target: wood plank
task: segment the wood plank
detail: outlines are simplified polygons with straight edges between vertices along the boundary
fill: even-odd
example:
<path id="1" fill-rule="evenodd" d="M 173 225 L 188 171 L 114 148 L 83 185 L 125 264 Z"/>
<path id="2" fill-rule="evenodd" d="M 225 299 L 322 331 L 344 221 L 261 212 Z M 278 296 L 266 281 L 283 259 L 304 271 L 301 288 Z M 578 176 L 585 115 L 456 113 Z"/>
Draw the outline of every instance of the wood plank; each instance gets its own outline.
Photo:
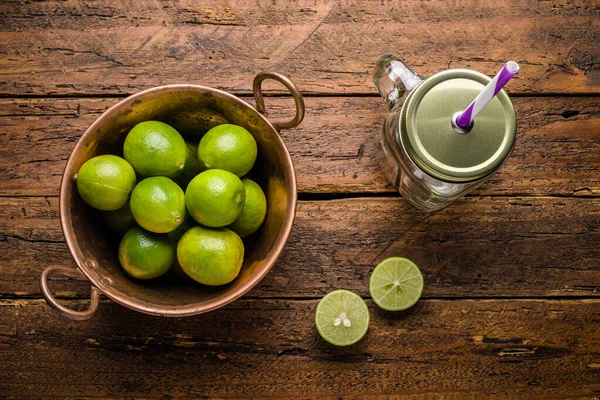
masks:
<path id="1" fill-rule="evenodd" d="M 0 96 L 41 95 L 127 94 L 156 85 L 182 82 L 199 83 L 238 92 L 249 92 L 254 74 L 265 69 L 290 74 L 303 91 L 314 93 L 377 93 L 371 81 L 371 71 L 376 60 L 387 51 L 403 54 L 417 72 L 427 76 L 449 67 L 471 68 L 493 76 L 509 58 L 519 62 L 522 68 L 518 76 L 507 88 L 513 93 L 600 93 L 600 23 L 598 6 L 584 0 L 565 2 L 495 1 L 493 7 L 475 0 L 427 3 L 415 0 L 405 1 L 399 6 L 393 2 L 375 3 L 365 1 L 333 2 L 299 1 L 287 4 L 262 0 L 256 2 L 219 0 L 208 5 L 199 1 L 189 1 L 182 5 L 148 0 L 118 2 L 73 2 L 3 2 L 0 11 L 0 55 Z"/>
<path id="2" fill-rule="evenodd" d="M 134 25 L 145 26 L 167 23 L 207 25 L 237 25 L 241 26 L 286 25 L 314 22 L 324 10 L 329 10 L 332 5 L 336 6 L 326 22 L 371 22 L 375 21 L 415 23 L 427 18 L 437 21 L 467 21 L 474 17 L 464 12 L 469 6 L 473 10 L 486 10 L 480 19 L 505 16 L 535 17 L 541 14 L 568 16 L 594 15 L 599 9 L 584 1 L 574 2 L 558 1 L 551 4 L 531 4 L 521 1 L 512 2 L 510 7 L 505 7 L 505 2 L 495 3 L 495 7 L 470 1 L 450 1 L 443 5 L 425 2 L 419 8 L 414 0 L 406 0 L 401 9 L 390 4 L 380 4 L 376 8 L 365 1 L 348 1 L 338 5 L 333 1 L 310 2 L 296 1 L 292 3 L 241 0 L 233 1 L 213 0 L 208 4 L 190 0 L 183 4 L 173 4 L 163 1 L 122 1 L 117 4 L 104 0 L 70 2 L 39 0 L 34 4 L 17 0 L 5 0 L 0 7 L 3 18 L 3 27 L 6 31 L 41 30 L 64 28 L 76 29 Z"/>
<path id="3" fill-rule="evenodd" d="M 513 98 L 519 119 L 517 144 L 511 157 L 502 169 L 474 193 L 481 195 L 559 195 L 592 196 L 600 194 L 600 98 L 532 98 Z M 323 98 L 306 98 L 307 116 L 298 128 L 282 133 L 295 165 L 300 193 L 393 193 L 380 170 L 372 137 L 378 133 L 386 112 L 383 102 L 378 98 L 327 97 Z M 119 99 L 56 99 L 10 100 L 0 100 L 0 126 L 4 127 L 0 139 L 0 195 L 57 195 L 65 162 L 79 137 L 92 122 Z M 273 119 L 288 116 L 293 108 L 291 98 L 269 98 L 267 103 Z"/>
<path id="4" fill-rule="evenodd" d="M 597 397 L 600 392 L 600 322 L 598 315 L 600 300 L 559 301 L 549 300 L 442 301 L 436 300 L 421 301 L 409 311 L 397 314 L 382 312 L 369 301 L 372 319 L 367 337 L 351 348 L 335 348 L 319 338 L 312 322 L 317 301 L 261 300 L 239 300 L 223 309 L 198 317 L 170 319 L 142 315 L 108 301 L 101 303 L 98 313 L 89 321 L 73 322 L 60 317 L 41 300 L 1 300 L 0 305 L 0 359 L 3 367 L 0 371 L 0 392 L 7 396 L 90 397 L 133 397 L 156 398 L 165 396 L 237 398 L 362 398 L 375 395 L 416 399 L 480 397 L 523 398 L 556 398 Z M 68 306 L 79 306 L 78 302 L 69 301 Z"/>
<path id="5" fill-rule="evenodd" d="M 430 215 L 416 210 L 400 198 L 365 198 L 328 201 L 300 201 L 293 231 L 282 256 L 272 271 L 248 296 L 275 298 L 317 298 L 336 288 L 348 288 L 368 297 L 368 278 L 373 267 L 384 258 L 397 255 L 408 257 L 420 266 L 425 278 L 424 297 L 579 296 L 600 296 L 600 199 L 471 197 Z M 63 241 L 58 216 L 58 198 L 0 198 L 0 296 L 30 296 L 39 294 L 39 274 L 48 265 L 75 265 Z M 61 297 L 89 297 L 89 284 L 70 280 L 56 280 L 51 287 Z"/>

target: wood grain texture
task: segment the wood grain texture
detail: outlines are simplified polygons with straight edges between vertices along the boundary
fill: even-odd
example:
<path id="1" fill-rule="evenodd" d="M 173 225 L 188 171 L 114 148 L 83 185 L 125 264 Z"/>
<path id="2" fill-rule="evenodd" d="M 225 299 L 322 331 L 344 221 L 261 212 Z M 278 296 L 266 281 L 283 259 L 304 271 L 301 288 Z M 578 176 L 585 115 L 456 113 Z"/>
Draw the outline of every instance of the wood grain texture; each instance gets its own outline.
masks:
<path id="1" fill-rule="evenodd" d="M 253 77 L 262 69 L 290 74 L 303 91 L 311 93 L 377 93 L 371 81 L 372 68 L 377 59 L 386 52 L 395 52 L 405 57 L 418 73 L 429 75 L 446 68 L 471 68 L 493 76 L 509 58 L 519 62 L 523 68 L 507 89 L 514 93 L 600 93 L 600 22 L 598 5 L 587 1 L 563 2 L 495 1 L 493 7 L 475 0 L 425 3 L 415 1 L 372 3 L 364 1 L 330 2 L 215 1 L 210 3 L 195 1 L 179 3 L 146 0 L 117 2 L 3 2 L 0 11 L 0 70 L 0 96 L 44 95 L 129 94 L 137 90 L 168 83 L 197 83 L 238 92 L 249 92 Z"/>
<path id="2" fill-rule="evenodd" d="M 414 261 L 423 271 L 425 282 L 424 296 L 454 298 L 514 296 L 523 297 L 556 296 L 599 296 L 600 289 L 600 199 L 473 197 L 460 201 L 436 213 L 426 214 L 416 210 L 400 198 L 369 198 L 323 201 L 300 201 L 294 227 L 283 254 L 274 268 L 247 296 L 266 298 L 317 298 L 337 288 L 352 289 L 364 296 L 368 296 L 368 279 L 373 268 L 382 259 L 392 256 L 405 256 Z M 58 215 L 58 198 L 0 198 L 0 296 L 34 296 L 39 294 L 39 274 L 48 265 L 75 266 L 62 237 Z M 89 283 L 57 279 L 51 286 L 58 297 L 89 297 Z"/>
<path id="3" fill-rule="evenodd" d="M 600 98 L 530 98 L 513 98 L 518 117 L 517 145 L 506 165 L 475 193 L 481 195 L 547 195 L 596 196 L 600 194 Z M 385 104 L 378 98 L 324 97 L 326 98 L 306 98 L 307 114 L 302 124 L 297 128 L 282 134 L 296 167 L 299 193 L 393 193 L 380 170 L 376 157 L 373 136 L 378 133 L 386 112 Z M 79 137 L 104 110 L 117 103 L 118 99 L 77 99 L 0 100 L 0 195 L 16 195 L 35 196 L 58 195 L 60 181 L 66 160 Z M 271 119 L 289 116 L 294 108 L 290 98 L 269 98 L 267 102 Z"/>
<path id="4" fill-rule="evenodd" d="M 600 393 L 600 300 L 561 301 L 543 300 L 449 301 L 423 300 L 408 311 L 395 314 L 380 311 L 372 302 L 368 302 L 372 318 L 367 337 L 350 348 L 335 348 L 320 340 L 312 322 L 317 301 L 261 300 L 239 300 L 223 309 L 202 316 L 183 319 L 169 319 L 142 315 L 110 302 L 101 302 L 99 312 L 89 321 L 70 322 L 60 317 L 41 300 L 1 300 L 0 307 L 0 392 L 8 396 L 86 397 L 132 397 L 305 398 L 355 399 L 370 396 L 412 395 L 410 399 L 455 398 L 470 396 L 509 398 L 554 398 L 595 397 Z M 78 306 L 78 302 L 70 301 L 68 306 Z"/>

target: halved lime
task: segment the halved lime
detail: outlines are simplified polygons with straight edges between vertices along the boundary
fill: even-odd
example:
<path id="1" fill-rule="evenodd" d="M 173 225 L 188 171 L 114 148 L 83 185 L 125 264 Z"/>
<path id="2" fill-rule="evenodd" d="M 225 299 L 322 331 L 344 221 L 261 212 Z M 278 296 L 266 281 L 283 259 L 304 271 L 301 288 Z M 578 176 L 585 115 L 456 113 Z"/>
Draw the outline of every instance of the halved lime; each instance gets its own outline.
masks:
<path id="1" fill-rule="evenodd" d="M 371 275 L 369 285 L 370 294 L 374 302 L 380 307 L 385 310 L 392 311 L 396 311 L 408 309 L 416 303 L 421 296 L 423 289 L 424 283 L 422 275 L 418 267 L 411 261 L 402 257 L 391 257 L 384 260 L 376 266 Z"/>
<path id="2" fill-rule="evenodd" d="M 315 320 L 316 329 L 324 340 L 336 346 L 346 346 L 351 345 L 359 341 L 367 333 L 370 318 L 369 311 L 365 302 L 359 295 L 347 290 L 336 290 L 329 293 L 321 299 L 316 309 Z"/>

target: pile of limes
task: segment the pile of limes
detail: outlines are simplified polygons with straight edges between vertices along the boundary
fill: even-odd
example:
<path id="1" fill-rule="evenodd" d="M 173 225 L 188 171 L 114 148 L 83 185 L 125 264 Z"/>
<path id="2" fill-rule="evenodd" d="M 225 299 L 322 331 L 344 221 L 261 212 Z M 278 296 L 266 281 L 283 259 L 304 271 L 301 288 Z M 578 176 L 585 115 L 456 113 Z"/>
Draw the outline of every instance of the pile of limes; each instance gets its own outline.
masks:
<path id="1" fill-rule="evenodd" d="M 128 133 L 123 146 L 123 158 L 108 154 L 92 158 L 81 167 L 76 177 L 78 191 L 83 200 L 91 206 L 104 212 L 104 220 L 111 229 L 122 236 L 119 247 L 119 260 L 126 273 L 137 279 L 150 279 L 159 277 L 172 268 L 178 274 L 184 273 L 199 283 L 214 286 L 227 284 L 236 278 L 242 266 L 244 255 L 243 238 L 257 231 L 265 218 L 267 207 L 265 194 L 257 183 L 245 177 L 254 166 L 258 151 L 255 139 L 245 128 L 231 124 L 221 124 L 210 129 L 198 143 L 186 142 L 176 129 L 162 122 L 146 121 L 138 124 Z"/>

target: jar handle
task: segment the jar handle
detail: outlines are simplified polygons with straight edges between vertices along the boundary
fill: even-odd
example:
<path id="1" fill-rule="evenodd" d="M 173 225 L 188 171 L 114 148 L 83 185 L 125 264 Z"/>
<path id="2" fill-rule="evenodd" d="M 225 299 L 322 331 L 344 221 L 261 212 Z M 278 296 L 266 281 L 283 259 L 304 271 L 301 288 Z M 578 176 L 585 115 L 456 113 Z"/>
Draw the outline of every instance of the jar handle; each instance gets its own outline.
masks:
<path id="1" fill-rule="evenodd" d="M 256 103 L 256 107 L 259 112 L 265 116 L 267 116 L 262 89 L 262 82 L 267 79 L 271 79 L 282 83 L 290 92 L 294 100 L 296 107 L 296 114 L 292 120 L 285 122 L 271 122 L 272 124 L 278 132 L 282 129 L 290 129 L 300 124 L 304 118 L 305 112 L 305 106 L 303 97 L 299 90 L 289 78 L 280 74 L 272 72 L 260 72 L 255 78 L 253 84 L 253 91 Z"/>
<path id="2" fill-rule="evenodd" d="M 60 314 L 65 317 L 74 320 L 84 320 L 88 319 L 97 311 L 99 304 L 100 292 L 98 288 L 91 286 L 91 296 L 90 305 L 88 309 L 84 311 L 78 311 L 67 308 L 59 303 L 50 292 L 48 284 L 48 278 L 51 273 L 57 272 L 65 276 L 76 278 L 80 278 L 84 277 L 79 269 L 63 266 L 50 266 L 45 268 L 40 277 L 40 289 L 47 303 Z"/>
<path id="3" fill-rule="evenodd" d="M 375 69 L 373 73 L 373 80 L 379 92 L 383 97 L 389 109 L 393 108 L 406 93 L 412 90 L 422 82 L 421 78 L 408 67 L 404 61 L 397 56 L 392 54 L 388 54 L 383 56 L 377 61 Z"/>

